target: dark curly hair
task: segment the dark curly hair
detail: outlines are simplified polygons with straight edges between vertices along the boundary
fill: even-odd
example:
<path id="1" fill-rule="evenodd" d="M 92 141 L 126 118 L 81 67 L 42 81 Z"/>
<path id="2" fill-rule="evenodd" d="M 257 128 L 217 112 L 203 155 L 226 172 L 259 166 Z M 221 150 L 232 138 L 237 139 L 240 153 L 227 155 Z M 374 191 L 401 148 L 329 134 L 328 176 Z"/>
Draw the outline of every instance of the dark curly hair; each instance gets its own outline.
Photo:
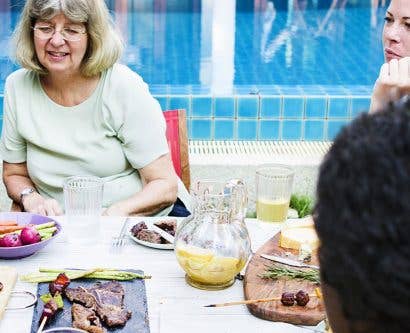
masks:
<path id="1" fill-rule="evenodd" d="M 372 333 L 399 332 L 410 332 L 410 99 L 399 104 L 391 104 L 384 110 L 375 114 L 362 114 L 339 133 L 320 167 L 317 189 L 317 201 L 314 212 L 316 229 L 321 242 L 319 253 L 322 280 L 335 289 L 339 297 L 345 317 L 349 322 L 352 332 L 357 331 L 355 327 L 361 327 L 360 331 Z"/>

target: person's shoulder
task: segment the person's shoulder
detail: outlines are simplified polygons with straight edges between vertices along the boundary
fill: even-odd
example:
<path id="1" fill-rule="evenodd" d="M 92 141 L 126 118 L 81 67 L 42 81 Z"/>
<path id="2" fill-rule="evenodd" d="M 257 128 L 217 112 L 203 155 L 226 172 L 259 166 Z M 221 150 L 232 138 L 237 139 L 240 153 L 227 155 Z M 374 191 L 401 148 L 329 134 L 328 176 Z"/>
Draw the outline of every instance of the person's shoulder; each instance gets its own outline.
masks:
<path id="1" fill-rule="evenodd" d="M 36 74 L 32 71 L 22 68 L 11 73 L 6 79 L 6 87 L 18 87 L 20 88 L 28 85 L 32 83 L 35 78 Z"/>
<path id="2" fill-rule="evenodd" d="M 146 88 L 146 84 L 141 77 L 127 66 L 122 64 L 116 63 L 107 71 L 106 83 L 106 87 L 109 92 L 122 95 L 127 94 L 130 92 L 133 94 L 141 88 Z"/>

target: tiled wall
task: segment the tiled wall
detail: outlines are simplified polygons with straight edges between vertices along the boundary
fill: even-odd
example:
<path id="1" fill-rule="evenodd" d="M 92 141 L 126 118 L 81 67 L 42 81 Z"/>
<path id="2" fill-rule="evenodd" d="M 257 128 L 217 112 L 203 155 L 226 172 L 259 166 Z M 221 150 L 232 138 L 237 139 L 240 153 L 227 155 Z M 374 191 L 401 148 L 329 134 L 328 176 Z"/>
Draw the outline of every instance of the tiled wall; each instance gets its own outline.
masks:
<path id="1" fill-rule="evenodd" d="M 240 95 L 225 97 L 217 97 L 209 95 L 154 95 L 160 103 L 163 110 L 184 108 L 187 113 L 187 121 L 189 138 L 195 140 L 268 140 L 305 141 L 327 141 L 332 140 L 341 128 L 361 112 L 368 110 L 370 103 L 370 96 L 326 95 L 307 96 L 287 95 Z M 0 104 L 2 109 L 4 96 L 0 95 Z M 0 125 L 2 125 L 2 111 Z"/>
<path id="2" fill-rule="evenodd" d="M 309 96 L 267 95 L 240 95 L 228 97 L 216 97 L 204 95 L 155 95 L 163 110 L 183 108 L 187 111 L 188 128 L 189 138 L 196 140 L 263 140 L 310 141 L 325 141 L 332 140 L 341 128 L 359 114 L 368 110 L 370 103 L 370 96 L 325 95 Z"/>

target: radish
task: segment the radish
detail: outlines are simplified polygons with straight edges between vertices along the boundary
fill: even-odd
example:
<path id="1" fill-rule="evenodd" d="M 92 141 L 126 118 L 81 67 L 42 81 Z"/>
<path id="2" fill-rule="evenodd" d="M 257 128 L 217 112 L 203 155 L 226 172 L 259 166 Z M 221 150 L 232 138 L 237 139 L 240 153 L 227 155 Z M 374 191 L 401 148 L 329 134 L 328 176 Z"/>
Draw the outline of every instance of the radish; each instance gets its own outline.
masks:
<path id="1" fill-rule="evenodd" d="M 20 235 L 13 233 L 11 234 L 7 234 L 0 238 L 0 247 L 13 247 L 22 246 L 23 244 L 21 240 Z"/>
<path id="2" fill-rule="evenodd" d="M 35 227 L 31 225 L 28 225 L 21 230 L 20 239 L 21 237 L 21 242 L 25 245 L 36 243 L 41 241 L 41 237 L 39 233 Z"/>

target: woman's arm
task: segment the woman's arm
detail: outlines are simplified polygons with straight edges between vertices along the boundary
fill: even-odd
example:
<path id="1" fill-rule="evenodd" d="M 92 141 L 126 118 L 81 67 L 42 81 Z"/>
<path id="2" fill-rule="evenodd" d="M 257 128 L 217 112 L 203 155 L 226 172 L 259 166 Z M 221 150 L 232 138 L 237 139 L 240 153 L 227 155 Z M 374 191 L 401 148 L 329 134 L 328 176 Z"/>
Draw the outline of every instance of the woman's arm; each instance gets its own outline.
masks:
<path id="1" fill-rule="evenodd" d="M 3 162 L 3 179 L 8 195 L 13 201 L 22 205 L 25 211 L 45 215 L 61 215 L 62 211 L 57 201 L 53 199 L 45 199 L 36 191 L 23 197 L 23 202 L 21 202 L 20 195 L 23 190 L 27 188 L 31 188 L 35 189 L 35 185 L 29 177 L 26 163 L 13 163 Z"/>
<path id="2" fill-rule="evenodd" d="M 167 154 L 160 157 L 138 171 L 139 171 L 143 185 L 143 189 L 137 193 L 125 200 L 117 202 L 110 206 L 104 213 L 104 215 L 115 215 L 119 216 L 138 215 L 152 215 L 174 203 L 177 198 L 177 189 L 178 191 L 177 178 L 169 154 Z"/>
<path id="3" fill-rule="evenodd" d="M 410 94 L 410 57 L 406 57 L 399 60 L 393 59 L 388 63 L 382 65 L 378 79 L 376 81 L 372 95 L 370 108 L 370 112 L 374 112 L 380 110 L 390 102 L 400 99 L 404 95 Z"/>

